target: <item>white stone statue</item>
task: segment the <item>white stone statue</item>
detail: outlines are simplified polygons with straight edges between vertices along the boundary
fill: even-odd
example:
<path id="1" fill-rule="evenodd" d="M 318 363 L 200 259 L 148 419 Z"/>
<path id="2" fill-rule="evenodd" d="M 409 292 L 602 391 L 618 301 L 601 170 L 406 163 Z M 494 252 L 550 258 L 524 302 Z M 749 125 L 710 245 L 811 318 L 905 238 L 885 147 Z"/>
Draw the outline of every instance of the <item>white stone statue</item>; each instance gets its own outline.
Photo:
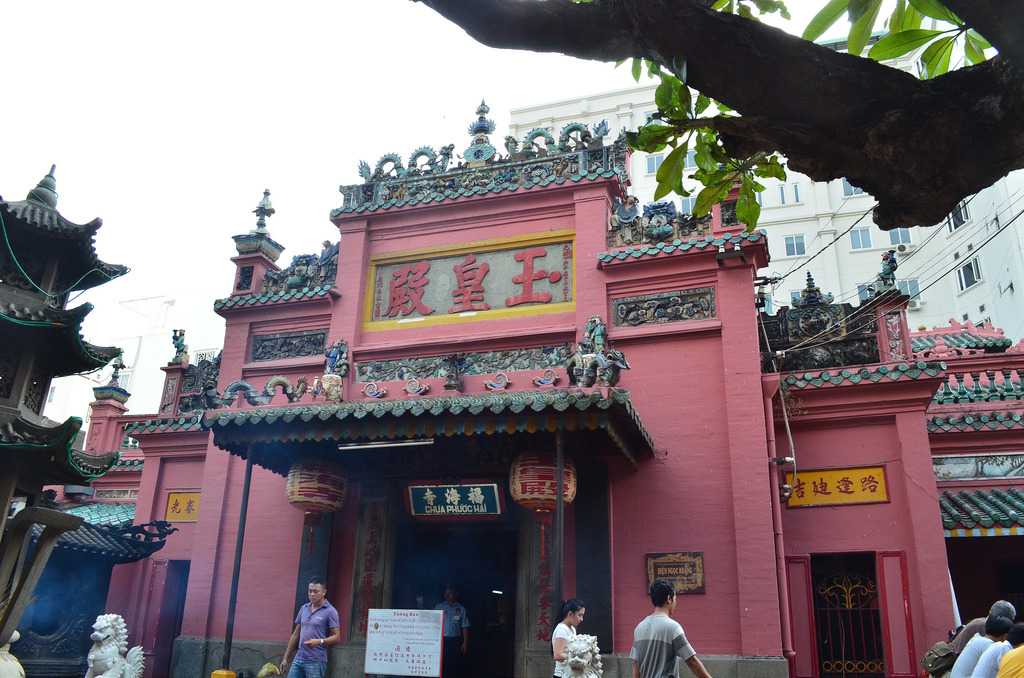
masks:
<path id="1" fill-rule="evenodd" d="M 573 678 L 601 678 L 603 672 L 600 652 L 596 636 L 583 634 L 577 634 L 569 640 L 566 646 L 567 662 L 572 674 Z"/>
<path id="2" fill-rule="evenodd" d="M 93 626 L 93 632 L 90 637 L 94 642 L 87 656 L 88 670 L 84 678 L 141 678 L 144 670 L 144 660 L 142 646 L 127 649 L 127 628 L 122 616 L 115 614 L 104 614 L 98 616 Z"/>
<path id="3" fill-rule="evenodd" d="M 25 678 L 25 673 L 23 668 L 15 657 L 10 652 L 10 645 L 19 640 L 20 634 L 15 629 L 10 640 L 7 644 L 0 646 L 0 678 Z"/>

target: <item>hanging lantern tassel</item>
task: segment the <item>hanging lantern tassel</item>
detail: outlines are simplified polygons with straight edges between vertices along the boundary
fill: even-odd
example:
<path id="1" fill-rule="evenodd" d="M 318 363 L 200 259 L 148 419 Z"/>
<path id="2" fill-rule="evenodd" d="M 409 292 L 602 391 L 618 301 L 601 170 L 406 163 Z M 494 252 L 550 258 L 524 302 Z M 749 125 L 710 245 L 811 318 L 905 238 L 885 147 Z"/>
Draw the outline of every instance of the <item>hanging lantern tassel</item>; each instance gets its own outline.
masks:
<path id="1" fill-rule="evenodd" d="M 537 514 L 536 513 L 540 528 L 540 558 L 541 562 L 545 561 L 547 556 L 546 553 L 546 527 L 551 523 L 552 517 L 551 512 L 539 512 Z"/>

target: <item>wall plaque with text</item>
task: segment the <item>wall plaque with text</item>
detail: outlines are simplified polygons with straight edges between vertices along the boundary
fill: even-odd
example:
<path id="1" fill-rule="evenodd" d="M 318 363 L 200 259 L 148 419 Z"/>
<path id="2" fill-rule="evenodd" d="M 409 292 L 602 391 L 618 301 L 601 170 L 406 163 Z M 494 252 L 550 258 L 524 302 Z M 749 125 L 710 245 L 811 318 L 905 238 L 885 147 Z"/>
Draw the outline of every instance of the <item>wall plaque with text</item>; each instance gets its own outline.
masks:
<path id="1" fill-rule="evenodd" d="M 664 579 L 673 584 L 677 593 L 682 594 L 700 594 L 705 593 L 705 584 L 703 552 L 675 552 L 673 553 L 654 553 L 646 555 L 648 586 L 656 579 Z"/>

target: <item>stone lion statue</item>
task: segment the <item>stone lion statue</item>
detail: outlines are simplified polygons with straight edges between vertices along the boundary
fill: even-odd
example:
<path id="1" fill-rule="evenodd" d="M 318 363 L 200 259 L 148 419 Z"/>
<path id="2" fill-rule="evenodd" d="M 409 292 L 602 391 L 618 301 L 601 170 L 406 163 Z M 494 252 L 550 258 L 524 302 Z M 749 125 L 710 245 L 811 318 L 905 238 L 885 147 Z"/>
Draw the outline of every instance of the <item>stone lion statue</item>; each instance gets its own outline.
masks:
<path id="1" fill-rule="evenodd" d="M 569 640 L 566 646 L 567 662 L 572 674 L 573 678 L 601 678 L 603 672 L 600 652 L 596 636 L 583 634 L 577 634 Z"/>
<path id="2" fill-rule="evenodd" d="M 98 616 L 93 625 L 93 632 L 90 637 L 94 642 L 87 655 L 88 670 L 84 678 L 141 678 L 144 670 L 144 660 L 142 646 L 127 649 L 127 628 L 122 616 L 115 614 L 103 614 Z"/>

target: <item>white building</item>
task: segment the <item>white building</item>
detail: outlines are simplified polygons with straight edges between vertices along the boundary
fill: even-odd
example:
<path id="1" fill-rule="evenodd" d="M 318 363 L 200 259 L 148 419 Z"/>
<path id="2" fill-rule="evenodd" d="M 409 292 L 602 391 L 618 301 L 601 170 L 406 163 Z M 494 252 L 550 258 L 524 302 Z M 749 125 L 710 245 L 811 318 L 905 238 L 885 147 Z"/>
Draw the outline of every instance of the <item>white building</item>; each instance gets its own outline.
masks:
<path id="1" fill-rule="evenodd" d="M 809 270 L 822 290 L 833 293 L 837 300 L 855 302 L 879 271 L 882 253 L 897 248 L 900 267 L 897 273 L 900 287 L 912 297 L 908 319 L 912 328 L 944 325 L 952 318 L 977 322 L 989 320 L 1015 340 L 1024 337 L 1024 216 L 975 253 L 983 244 L 1024 207 L 1024 172 L 1017 171 L 964 202 L 942 225 L 883 231 L 871 221 L 873 198 L 844 180 L 821 182 L 790 170 L 786 181 L 762 180 L 767 189 L 761 194 L 762 212 L 758 227 L 767 231 L 772 262 L 761 274 L 785 278 L 772 291 L 772 307 L 788 304 L 804 285 Z M 555 135 L 570 121 L 592 125 L 607 120 L 612 138 L 622 130 L 636 130 L 657 108 L 654 102 L 655 83 L 576 99 L 512 109 L 509 134 L 520 140 L 533 128 L 546 128 Z M 631 192 L 644 204 L 651 202 L 656 188 L 655 173 L 665 154 L 634 153 L 631 162 Z M 692 208 L 694 197 L 669 196 L 687 213 Z M 910 71 L 915 65 L 912 59 L 894 65 Z M 687 174 L 693 171 L 692 160 L 687 163 Z"/>

